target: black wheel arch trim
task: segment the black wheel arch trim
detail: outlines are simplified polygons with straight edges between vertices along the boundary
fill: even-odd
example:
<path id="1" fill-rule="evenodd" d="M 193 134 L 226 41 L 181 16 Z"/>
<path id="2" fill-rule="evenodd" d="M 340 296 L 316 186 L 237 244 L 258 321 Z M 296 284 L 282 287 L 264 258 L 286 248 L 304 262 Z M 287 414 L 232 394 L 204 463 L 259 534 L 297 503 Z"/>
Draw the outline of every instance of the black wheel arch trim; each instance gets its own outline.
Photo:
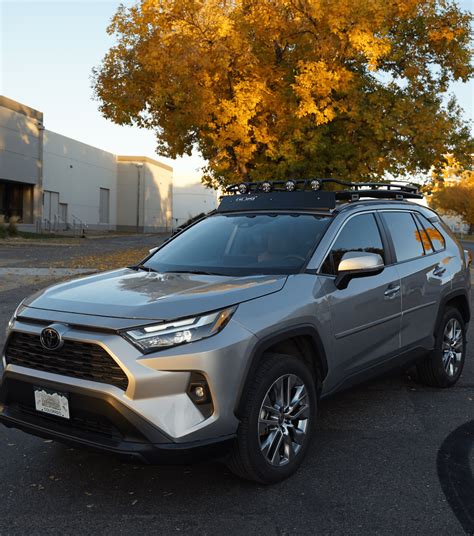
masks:
<path id="1" fill-rule="evenodd" d="M 454 299 L 459 298 L 465 299 L 467 308 L 468 318 L 466 324 L 470 321 L 471 316 L 470 303 L 470 299 L 468 291 L 460 288 L 447 292 L 442 298 L 439 306 L 435 326 L 436 331 L 440 324 L 443 315 L 446 308 L 447 303 Z"/>
<path id="2" fill-rule="evenodd" d="M 326 351 L 321 338 L 317 330 L 313 325 L 307 324 L 295 326 L 288 328 L 284 328 L 275 332 L 270 335 L 259 340 L 252 353 L 250 358 L 240 387 L 234 414 L 239 417 L 243 408 L 244 401 L 244 396 L 255 373 L 266 351 L 276 344 L 291 339 L 302 337 L 309 337 L 311 341 L 312 349 L 314 353 L 313 359 L 319 363 L 321 369 L 322 377 L 318 380 L 323 381 L 328 372 L 328 364 Z"/>

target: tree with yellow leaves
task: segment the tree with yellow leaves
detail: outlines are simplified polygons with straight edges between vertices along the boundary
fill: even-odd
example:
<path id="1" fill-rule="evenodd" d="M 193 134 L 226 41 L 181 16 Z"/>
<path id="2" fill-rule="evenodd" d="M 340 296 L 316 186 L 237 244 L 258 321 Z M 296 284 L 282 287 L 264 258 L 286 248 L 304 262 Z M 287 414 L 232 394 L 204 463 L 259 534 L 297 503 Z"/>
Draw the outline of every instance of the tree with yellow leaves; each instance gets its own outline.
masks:
<path id="1" fill-rule="evenodd" d="M 469 233 L 474 233 L 474 171 L 471 169 L 464 169 L 461 164 L 457 161 L 453 155 L 446 155 L 446 159 L 440 173 L 441 174 L 433 173 L 432 183 L 429 186 L 430 192 L 428 196 L 428 200 L 431 206 L 448 214 L 461 217 L 464 222 L 469 225 Z"/>
<path id="2" fill-rule="evenodd" d="M 472 74 L 469 45 L 471 15 L 459 9 L 454 2 L 442 0 L 141 0 L 135 7 L 119 7 L 108 30 L 117 40 L 93 75 L 94 90 L 104 116 L 117 123 L 155 130 L 158 154 L 174 158 L 198 150 L 208 162 L 203 181 L 212 187 L 247 180 L 319 177 L 363 179 L 425 171 L 438 164 L 448 150 L 462 159 L 473 147 L 469 131 L 453 98 L 446 104 L 442 97 L 452 80 L 467 80 Z"/>

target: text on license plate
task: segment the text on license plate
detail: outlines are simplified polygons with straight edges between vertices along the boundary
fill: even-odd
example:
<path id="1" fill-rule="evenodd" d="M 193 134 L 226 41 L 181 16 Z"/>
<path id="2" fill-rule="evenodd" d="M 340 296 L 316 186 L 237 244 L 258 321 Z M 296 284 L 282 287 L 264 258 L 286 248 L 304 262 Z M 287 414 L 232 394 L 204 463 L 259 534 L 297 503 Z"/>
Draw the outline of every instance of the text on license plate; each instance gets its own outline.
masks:
<path id="1" fill-rule="evenodd" d="M 34 387 L 35 407 L 37 411 L 60 417 L 68 419 L 70 418 L 68 397 L 66 393 L 56 392 L 40 387 Z"/>

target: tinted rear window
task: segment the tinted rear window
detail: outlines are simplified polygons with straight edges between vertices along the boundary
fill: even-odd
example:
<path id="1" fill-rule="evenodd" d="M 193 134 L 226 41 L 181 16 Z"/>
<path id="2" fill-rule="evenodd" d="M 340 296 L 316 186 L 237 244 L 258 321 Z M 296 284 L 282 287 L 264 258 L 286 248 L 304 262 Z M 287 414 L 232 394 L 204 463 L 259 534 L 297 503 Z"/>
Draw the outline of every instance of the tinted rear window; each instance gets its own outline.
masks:
<path id="1" fill-rule="evenodd" d="M 422 238 L 415 223 L 414 219 L 410 212 L 383 212 L 382 216 L 386 224 L 391 235 L 395 250 L 397 261 L 400 262 L 423 256 L 425 253 L 422 242 Z"/>
<path id="2" fill-rule="evenodd" d="M 415 214 L 413 214 L 421 239 L 422 244 L 425 254 L 430 254 L 434 252 L 434 250 L 430 239 L 427 232 Z"/>
<path id="3" fill-rule="evenodd" d="M 427 234 L 435 251 L 440 251 L 445 249 L 445 241 L 441 233 L 436 228 L 433 223 L 430 222 L 427 218 L 420 214 L 417 214 L 417 217 L 426 231 Z"/>

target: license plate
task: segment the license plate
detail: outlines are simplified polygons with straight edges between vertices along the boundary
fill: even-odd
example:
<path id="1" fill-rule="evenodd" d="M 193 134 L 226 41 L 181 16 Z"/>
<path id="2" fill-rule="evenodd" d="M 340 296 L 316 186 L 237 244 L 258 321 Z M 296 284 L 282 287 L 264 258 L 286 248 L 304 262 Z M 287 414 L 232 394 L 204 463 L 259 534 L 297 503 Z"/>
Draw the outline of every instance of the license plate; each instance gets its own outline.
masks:
<path id="1" fill-rule="evenodd" d="M 35 405 L 36 411 L 68 419 L 70 418 L 68 397 L 67 393 L 57 392 L 40 387 L 34 387 Z"/>

